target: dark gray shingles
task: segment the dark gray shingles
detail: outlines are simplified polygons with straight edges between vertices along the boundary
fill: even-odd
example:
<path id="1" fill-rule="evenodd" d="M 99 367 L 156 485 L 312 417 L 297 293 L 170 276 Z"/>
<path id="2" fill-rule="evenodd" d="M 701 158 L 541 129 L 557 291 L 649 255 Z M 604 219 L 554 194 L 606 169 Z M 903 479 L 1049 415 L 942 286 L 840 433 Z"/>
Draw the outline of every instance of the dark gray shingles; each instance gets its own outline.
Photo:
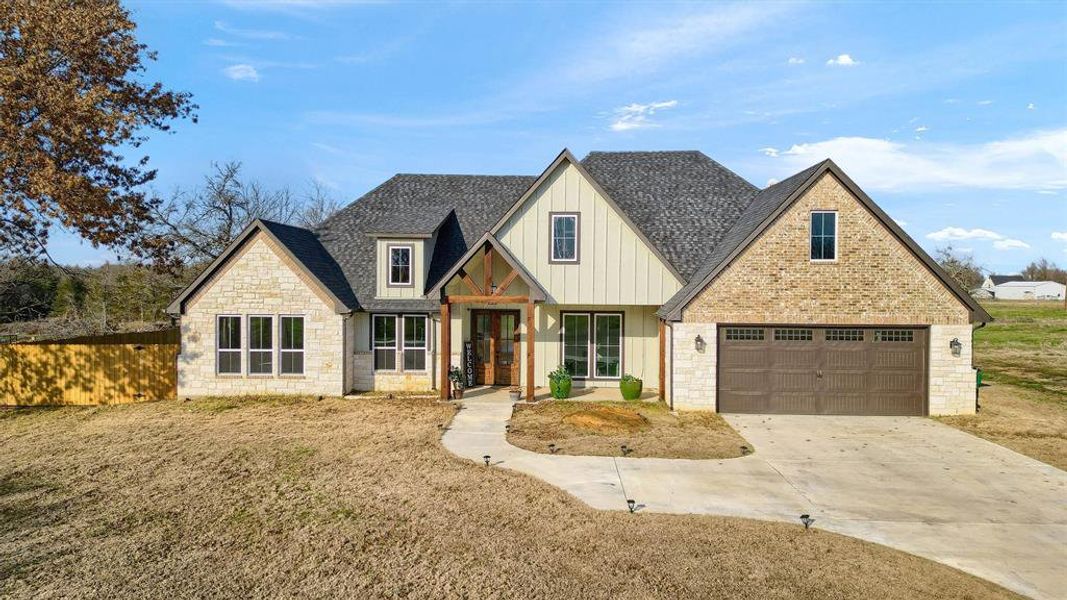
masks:
<path id="1" fill-rule="evenodd" d="M 420 298 L 409 300 L 376 299 L 376 263 L 375 240 L 367 234 L 408 229 L 407 233 L 430 233 L 426 229 L 440 224 L 437 245 L 430 265 L 427 287 L 432 286 L 443 273 L 506 212 L 537 178 L 530 176 L 430 175 L 398 174 L 340 211 L 315 230 L 321 242 L 337 262 L 363 310 L 436 310 L 439 302 Z"/>
<path id="2" fill-rule="evenodd" d="M 312 231 L 298 227 L 265 220 L 259 220 L 263 225 L 315 277 L 347 308 L 353 310 L 359 305 L 340 267 Z"/>
<path id="3" fill-rule="evenodd" d="M 685 303 L 697 292 L 707 284 L 706 279 L 719 269 L 723 262 L 769 217 L 785 202 L 817 171 L 825 165 L 825 160 L 800 172 L 759 192 L 741 216 L 721 239 L 706 260 L 693 275 L 687 284 L 674 295 L 657 313 L 662 317 L 668 316 Z"/>
<path id="4" fill-rule="evenodd" d="M 760 190 L 728 169 L 698 151 L 671 151 L 667 152 L 591 152 L 581 161 L 582 165 L 683 278 L 689 280 L 706 261 Z"/>

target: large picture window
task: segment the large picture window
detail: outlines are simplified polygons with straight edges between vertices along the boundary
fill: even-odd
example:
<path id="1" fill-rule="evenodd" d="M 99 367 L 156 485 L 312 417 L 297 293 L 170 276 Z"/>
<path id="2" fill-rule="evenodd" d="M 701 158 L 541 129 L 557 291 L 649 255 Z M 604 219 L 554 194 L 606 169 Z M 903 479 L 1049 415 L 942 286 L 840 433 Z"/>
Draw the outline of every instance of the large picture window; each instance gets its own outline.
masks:
<path id="1" fill-rule="evenodd" d="M 408 371 L 422 371 L 426 370 L 427 336 L 426 328 L 427 322 L 426 317 L 421 315 L 404 315 L 403 320 L 403 370 Z"/>
<path id="2" fill-rule="evenodd" d="M 389 284 L 396 286 L 408 286 L 412 285 L 412 256 L 413 248 L 410 246 L 388 246 L 389 262 Z"/>
<path id="3" fill-rule="evenodd" d="M 249 343 L 249 374 L 268 375 L 272 374 L 273 368 L 273 318 L 269 316 L 249 316 L 248 321 Z"/>
<path id="4" fill-rule="evenodd" d="M 837 232 L 836 221 L 837 213 L 829 211 L 816 211 L 811 213 L 811 227 L 810 258 L 814 261 L 832 261 L 837 259 Z"/>
<path id="5" fill-rule="evenodd" d="M 217 321 L 216 341 L 217 357 L 217 374 L 241 374 L 241 339 L 241 316 L 218 316 Z"/>
<path id="6" fill-rule="evenodd" d="M 552 213 L 551 218 L 551 262 L 578 262 L 579 217 L 577 213 Z"/>
<path id="7" fill-rule="evenodd" d="M 298 375 L 304 373 L 304 350 L 305 346 L 304 333 L 304 318 L 300 316 L 281 316 L 280 321 L 281 337 L 280 362 L 280 374 L 285 375 Z"/>
<path id="8" fill-rule="evenodd" d="M 566 370 L 575 378 L 618 379 L 622 374 L 623 346 L 622 342 L 623 318 L 622 313 L 563 313 L 562 318 L 562 362 Z"/>
<path id="9" fill-rule="evenodd" d="M 393 371 L 397 370 L 396 356 L 397 352 L 397 320 L 395 315 L 374 315 L 372 326 L 372 334 L 375 370 L 384 370 Z"/>

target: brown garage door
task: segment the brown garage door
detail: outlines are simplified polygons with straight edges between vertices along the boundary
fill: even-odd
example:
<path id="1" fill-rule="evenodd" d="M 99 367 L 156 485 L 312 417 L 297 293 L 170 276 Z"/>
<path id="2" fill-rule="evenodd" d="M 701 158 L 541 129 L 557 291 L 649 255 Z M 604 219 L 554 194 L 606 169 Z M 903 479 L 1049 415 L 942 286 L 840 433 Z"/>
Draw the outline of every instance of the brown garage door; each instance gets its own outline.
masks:
<path id="1" fill-rule="evenodd" d="M 891 415 L 926 415 L 926 330 L 919 328 L 886 328 L 763 326 L 724 325 L 719 328 L 718 351 L 718 406 L 720 412 L 788 414 Z"/>

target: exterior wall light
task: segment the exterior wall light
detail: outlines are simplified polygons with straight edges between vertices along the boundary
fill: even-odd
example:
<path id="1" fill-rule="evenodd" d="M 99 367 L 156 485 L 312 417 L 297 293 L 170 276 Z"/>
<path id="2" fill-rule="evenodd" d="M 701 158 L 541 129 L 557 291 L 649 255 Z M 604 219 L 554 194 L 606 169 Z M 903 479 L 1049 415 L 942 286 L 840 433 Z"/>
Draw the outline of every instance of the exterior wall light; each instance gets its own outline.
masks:
<path id="1" fill-rule="evenodd" d="M 699 353 L 704 353 L 706 346 L 706 341 L 698 334 L 695 339 L 695 350 Z"/>
<path id="2" fill-rule="evenodd" d="M 962 344 L 958 338 L 953 338 L 949 344 L 951 352 L 954 357 L 960 357 L 962 349 Z"/>

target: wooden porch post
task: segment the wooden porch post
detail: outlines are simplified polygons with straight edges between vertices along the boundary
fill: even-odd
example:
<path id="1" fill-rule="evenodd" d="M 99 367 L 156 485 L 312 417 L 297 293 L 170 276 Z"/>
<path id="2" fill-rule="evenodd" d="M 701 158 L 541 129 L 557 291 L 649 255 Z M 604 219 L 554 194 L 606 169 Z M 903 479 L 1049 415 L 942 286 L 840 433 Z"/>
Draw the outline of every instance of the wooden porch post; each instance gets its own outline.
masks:
<path id="1" fill-rule="evenodd" d="M 526 399 L 529 403 L 534 401 L 534 362 L 535 332 L 534 325 L 535 321 L 534 316 L 535 305 L 533 301 L 528 299 L 526 307 L 526 365 L 527 369 L 526 382 Z"/>
<path id="2" fill-rule="evenodd" d="M 666 371 L 666 330 L 665 321 L 661 319 L 658 322 L 659 346 L 659 361 L 658 372 L 659 376 L 658 393 L 659 401 L 665 401 Z"/>
<path id="3" fill-rule="evenodd" d="M 449 378 L 450 358 L 450 305 L 446 298 L 441 305 L 441 336 L 439 352 L 441 357 L 440 396 L 441 400 L 448 400 L 450 392 L 450 382 Z"/>

